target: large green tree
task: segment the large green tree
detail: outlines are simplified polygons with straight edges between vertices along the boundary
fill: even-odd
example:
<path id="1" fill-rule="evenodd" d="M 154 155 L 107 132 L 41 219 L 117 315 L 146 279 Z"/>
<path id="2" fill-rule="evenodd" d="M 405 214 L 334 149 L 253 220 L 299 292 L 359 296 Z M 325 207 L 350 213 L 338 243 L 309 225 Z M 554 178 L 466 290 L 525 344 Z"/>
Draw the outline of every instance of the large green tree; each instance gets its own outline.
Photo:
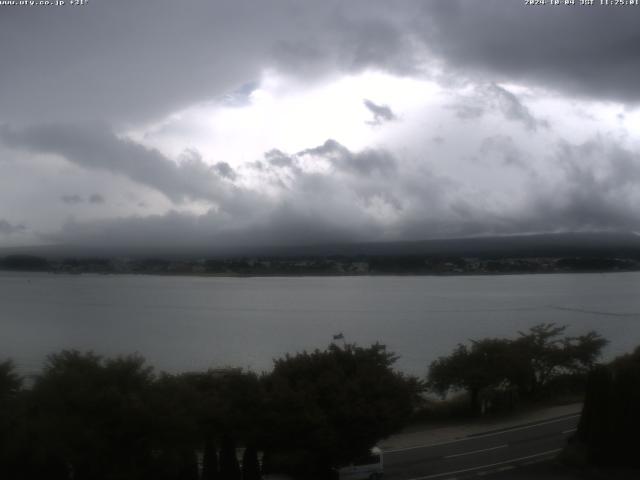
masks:
<path id="1" fill-rule="evenodd" d="M 534 396 L 540 393 L 555 378 L 561 375 L 572 374 L 586 374 L 595 364 L 601 353 L 602 349 L 608 342 L 595 331 L 577 337 L 563 336 L 567 327 L 555 325 L 554 323 L 543 323 L 532 327 L 527 333 L 519 332 L 520 337 L 513 342 L 513 358 L 520 368 L 517 382 L 521 392 Z"/>
<path id="2" fill-rule="evenodd" d="M 257 449 L 253 445 L 249 445 L 245 450 L 243 454 L 242 469 L 242 480 L 261 480 L 261 475 L 260 466 L 258 458 L 258 453 Z"/>
<path id="3" fill-rule="evenodd" d="M 525 333 L 520 332 L 519 337 L 515 339 L 501 338 L 490 338 L 479 340 L 472 340 L 469 345 L 459 344 L 450 355 L 441 357 L 431 363 L 428 375 L 428 384 L 432 390 L 443 395 L 452 390 L 460 389 L 469 392 L 471 412 L 478 413 L 480 409 L 480 396 L 483 391 L 491 391 L 499 388 L 516 390 L 522 395 L 533 398 L 546 391 L 552 381 L 563 375 L 585 375 L 595 363 L 607 341 L 594 331 L 581 336 L 573 337 L 563 336 L 566 327 L 547 322 L 535 326 Z"/>
<path id="4" fill-rule="evenodd" d="M 30 395 L 31 408 L 28 419 L 40 450 L 66 468 L 69 474 L 78 480 L 94 480 L 116 478 L 142 478 L 151 460 L 151 451 L 154 420 L 148 407 L 153 377 L 151 368 L 146 366 L 142 357 L 132 356 L 106 360 L 94 354 L 74 351 L 64 351 L 49 357 L 42 373 L 36 380 Z"/>
<path id="5" fill-rule="evenodd" d="M 14 476 L 15 472 L 25 466 L 19 458 L 20 454 L 21 432 L 20 432 L 22 413 L 20 398 L 22 385 L 22 379 L 17 373 L 14 365 L 11 360 L 0 362 L 0 478 L 10 478 Z"/>
<path id="6" fill-rule="evenodd" d="M 0 362 L 0 400 L 4 400 L 8 398 L 13 397 L 18 393 L 22 385 L 22 379 L 16 372 L 14 363 L 11 360 Z"/>
<path id="7" fill-rule="evenodd" d="M 156 420 L 156 427 L 154 437 L 157 451 L 162 452 L 161 461 L 164 465 L 163 470 L 178 472 L 184 455 L 180 452 L 198 450 L 202 452 L 202 475 L 204 479 L 226 478 L 240 472 L 232 464 L 228 445 L 237 443 L 241 445 L 255 444 L 263 433 L 263 425 L 259 422 L 263 415 L 264 399 L 261 382 L 256 374 L 236 368 L 223 368 L 179 374 L 162 374 L 154 384 L 151 409 Z M 215 446 L 221 446 L 220 457 Z"/>
<path id="8" fill-rule="evenodd" d="M 511 342 L 503 339 L 486 339 L 478 341 L 472 341 L 470 346 L 459 344 L 448 357 L 441 357 L 433 362 L 429 369 L 428 384 L 432 390 L 444 395 L 452 389 L 463 389 L 469 393 L 470 403 L 470 410 L 474 413 L 480 412 L 480 395 L 483 390 L 493 387 L 495 388 L 512 378 L 517 370 L 512 362 L 513 351 Z"/>
<path id="9" fill-rule="evenodd" d="M 204 445 L 199 420 L 200 397 L 199 393 L 187 379 L 184 375 L 174 375 L 163 373 L 153 382 L 147 405 L 148 412 L 154 420 L 150 433 L 152 440 L 153 461 L 150 469 L 154 477 L 160 480 L 174 480 L 188 478 L 192 470 L 193 456 L 195 451 Z"/>
<path id="10" fill-rule="evenodd" d="M 224 436 L 230 437 L 235 441 L 244 445 L 254 444 L 263 431 L 260 422 L 264 408 L 264 397 L 263 386 L 259 378 L 255 373 L 244 371 L 238 368 L 225 368 L 223 369 L 211 369 L 205 372 L 192 373 L 184 374 L 180 376 L 194 391 L 198 398 L 194 412 L 197 418 L 203 439 L 212 439 L 220 445 Z"/>
<path id="11" fill-rule="evenodd" d="M 633 353 L 619 357 L 608 365 L 595 368 L 589 375 L 584 405 L 578 429 L 578 439 L 586 448 L 587 459 L 591 463 L 608 466 L 617 466 L 640 467 L 637 436 L 640 429 L 640 353 L 639 346 Z"/>
<path id="12" fill-rule="evenodd" d="M 271 464 L 284 464 L 309 478 L 313 475 L 346 462 L 368 451 L 375 443 L 402 428 L 408 420 L 419 400 L 421 385 L 417 379 L 396 372 L 392 367 L 397 357 L 380 344 L 365 348 L 350 344 L 342 346 L 331 344 L 328 349 L 289 355 L 275 361 L 273 372 L 264 378 L 268 402 L 267 435 L 263 440 Z"/>

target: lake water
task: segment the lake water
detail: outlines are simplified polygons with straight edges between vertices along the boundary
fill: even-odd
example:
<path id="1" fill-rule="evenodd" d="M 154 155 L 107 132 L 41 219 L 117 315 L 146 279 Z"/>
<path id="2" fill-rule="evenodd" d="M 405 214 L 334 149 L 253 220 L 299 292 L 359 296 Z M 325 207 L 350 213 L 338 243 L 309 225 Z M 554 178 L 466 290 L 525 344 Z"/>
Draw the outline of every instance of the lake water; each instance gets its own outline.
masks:
<path id="1" fill-rule="evenodd" d="M 401 356 L 396 366 L 406 372 L 423 375 L 432 360 L 451 351 L 458 342 L 490 336 L 511 336 L 539 322 L 553 322 L 569 325 L 568 334 L 577 335 L 595 329 L 612 342 L 605 351 L 607 359 L 640 345 L 640 273 L 429 277 L 425 276 L 377 277 L 229 278 L 115 275 L 62 275 L 0 272 L 0 358 L 11 356 L 23 372 L 37 372 L 47 354 L 69 347 L 108 355 L 139 352 L 159 369 L 177 372 L 219 366 L 240 366 L 260 371 L 269 369 L 274 358 L 301 350 L 327 347 L 335 333 L 343 332 L 346 341 L 365 345 L 379 341 Z"/>

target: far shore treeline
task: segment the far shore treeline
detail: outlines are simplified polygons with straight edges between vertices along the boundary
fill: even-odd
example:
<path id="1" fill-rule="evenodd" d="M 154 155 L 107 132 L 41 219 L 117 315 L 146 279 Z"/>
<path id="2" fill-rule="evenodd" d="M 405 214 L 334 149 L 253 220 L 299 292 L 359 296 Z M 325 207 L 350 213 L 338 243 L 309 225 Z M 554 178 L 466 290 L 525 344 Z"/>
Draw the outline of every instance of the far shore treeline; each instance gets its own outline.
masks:
<path id="1" fill-rule="evenodd" d="M 11 255 L 0 259 L 0 269 L 11 271 L 40 272 L 75 274 L 91 273 L 98 274 L 206 275 L 217 276 L 277 276 L 408 275 L 462 275 L 548 273 L 611 272 L 640 271 L 640 257 L 576 256 L 548 257 L 510 256 L 480 258 L 472 257 L 419 255 L 347 256 L 342 255 L 320 256 L 280 257 L 249 256 L 217 258 L 137 258 L 73 257 L 54 259 L 30 255 Z"/>
<path id="2" fill-rule="evenodd" d="M 61 273 L 122 273 L 204 275 L 414 275 L 540 273 L 640 271 L 640 236 L 633 233 L 599 232 L 570 233 L 443 239 L 418 241 L 354 243 L 345 244 L 250 248 L 234 247 L 198 247 L 175 249 L 138 250 L 113 247 L 93 247 L 51 246 L 0 250 L 0 269 L 23 271 L 43 271 Z"/>
<path id="3" fill-rule="evenodd" d="M 273 370 L 259 374 L 234 367 L 176 374 L 158 373 L 139 355 L 105 358 L 90 352 L 64 351 L 49 356 L 39 374 L 26 383 L 10 360 L 0 363 L 0 478 L 10 480 L 55 479 L 94 480 L 136 479 L 173 480 L 255 480 L 265 473 L 288 473 L 298 479 L 333 478 L 336 468 L 366 453 L 374 445 L 412 422 L 436 420 L 442 404 L 466 397 L 464 415 L 478 415 L 571 394 L 581 400 L 588 379 L 586 408 L 578 435 L 574 440 L 572 456 L 606 464 L 612 456 L 602 438 L 614 438 L 616 428 L 631 428 L 621 420 L 622 411 L 637 429 L 640 376 L 640 350 L 603 367 L 596 363 L 606 341 L 593 331 L 578 337 L 564 336 L 565 327 L 547 323 L 536 326 L 512 339 L 486 338 L 459 345 L 450 355 L 433 361 L 424 380 L 394 370 L 397 356 L 378 343 L 365 348 L 352 344 L 330 344 L 326 349 L 287 355 L 274 361 Z M 447 396 L 443 402 L 434 400 L 430 392 Z M 616 451 L 616 462 L 631 463 Z"/>

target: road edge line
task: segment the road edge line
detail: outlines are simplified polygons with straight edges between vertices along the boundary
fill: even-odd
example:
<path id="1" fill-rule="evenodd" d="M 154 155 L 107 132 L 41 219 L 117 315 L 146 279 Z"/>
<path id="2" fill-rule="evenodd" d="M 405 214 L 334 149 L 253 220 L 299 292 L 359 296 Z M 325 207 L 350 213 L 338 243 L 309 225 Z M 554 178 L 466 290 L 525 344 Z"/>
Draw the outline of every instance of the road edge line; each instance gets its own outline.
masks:
<path id="1" fill-rule="evenodd" d="M 495 450 L 504 448 L 508 448 L 508 444 L 504 444 L 498 446 L 481 449 L 455 454 L 449 455 L 442 457 L 445 459 L 455 458 L 463 456 L 471 455 Z"/>
<path id="2" fill-rule="evenodd" d="M 477 434 L 443 442 L 432 443 L 400 448 L 392 449 L 387 450 L 383 449 L 383 453 L 387 454 L 418 449 L 427 448 L 457 443 L 465 441 L 469 441 L 480 438 L 485 438 L 490 436 L 494 436 L 516 431 L 527 429 L 549 424 L 562 422 L 562 421 L 582 416 L 578 413 L 561 417 L 557 417 L 553 419 L 534 424 L 529 424 L 522 426 L 516 426 L 499 431 L 481 434 Z"/>
<path id="3" fill-rule="evenodd" d="M 521 457 L 504 461 L 486 465 L 460 470 L 447 472 L 412 478 L 407 480 L 425 480 L 437 478 L 442 477 L 449 475 L 455 475 L 461 473 L 465 473 L 483 469 L 488 468 L 494 467 L 502 465 L 506 465 L 511 463 L 552 454 L 562 451 L 562 447 L 557 449 L 551 450 L 523 457 Z"/>

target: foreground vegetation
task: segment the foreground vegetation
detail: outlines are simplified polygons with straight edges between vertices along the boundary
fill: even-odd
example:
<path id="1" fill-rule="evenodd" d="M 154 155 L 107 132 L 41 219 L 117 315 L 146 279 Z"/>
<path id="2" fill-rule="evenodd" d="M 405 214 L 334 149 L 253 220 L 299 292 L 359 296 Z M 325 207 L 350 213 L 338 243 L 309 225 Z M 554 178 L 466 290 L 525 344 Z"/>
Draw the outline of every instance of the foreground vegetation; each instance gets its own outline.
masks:
<path id="1" fill-rule="evenodd" d="M 89 352 L 65 351 L 49 356 L 42 370 L 27 386 L 10 361 L 0 362 L 0 478 L 11 480 L 56 479 L 95 480 L 135 479 L 174 480 L 258 480 L 262 473 L 288 473 L 304 479 L 331 478 L 334 467 L 347 463 L 425 412 L 425 391 L 442 394 L 463 391 L 468 395 L 467 414 L 478 415 L 488 410 L 510 409 L 520 403 L 543 400 L 570 391 L 582 395 L 587 384 L 585 409 L 575 445 L 586 462 L 638 464 L 631 445 L 640 422 L 637 406 L 640 402 L 640 349 L 605 366 L 595 363 L 607 341 L 593 331 L 579 337 L 565 337 L 565 327 L 542 323 L 514 338 L 487 338 L 460 345 L 449 355 L 432 362 L 425 382 L 392 369 L 397 357 L 380 344 L 364 348 L 351 344 L 291 355 L 275 360 L 272 371 L 261 374 L 230 368 L 178 374 L 157 373 L 139 356 L 104 358 Z"/>
<path id="2" fill-rule="evenodd" d="M 584 407 L 576 436 L 565 454 L 579 464 L 595 465 L 601 467 L 621 467 L 640 468 L 640 450 L 638 446 L 638 433 L 640 429 L 640 346 L 632 353 L 618 357 L 608 365 L 600 365 L 591 371 L 588 378 Z"/>
<path id="3" fill-rule="evenodd" d="M 596 363 L 607 341 L 594 331 L 578 337 L 565 336 L 566 327 L 547 322 L 533 327 L 527 332 L 521 332 L 517 339 L 501 338 L 489 338 L 471 341 L 469 345 L 460 344 L 449 356 L 441 357 L 429 365 L 428 384 L 431 390 L 444 395 L 456 390 L 466 391 L 469 399 L 469 411 L 473 414 L 483 413 L 488 409 L 499 409 L 512 408 L 522 401 L 534 401 L 570 392 L 583 393 L 587 374 Z"/>
<path id="4" fill-rule="evenodd" d="M 251 480 L 259 478 L 258 451 L 265 452 L 262 461 L 264 471 L 288 472 L 304 478 L 326 478 L 332 468 L 367 452 L 377 441 L 400 429 L 406 424 L 419 400 L 420 382 L 391 369 L 396 357 L 379 344 L 366 348 L 332 345 L 326 350 L 289 356 L 276 360 L 272 371 L 261 376 L 236 369 L 213 370 L 175 375 L 157 374 L 138 356 L 107 359 L 88 353 L 66 351 L 50 356 L 31 388 L 26 388 L 9 361 L 0 365 L 0 478 L 9 480 L 30 479 L 155 479 L 206 479 Z M 236 446 L 245 448 L 241 472 L 236 455 Z"/>

